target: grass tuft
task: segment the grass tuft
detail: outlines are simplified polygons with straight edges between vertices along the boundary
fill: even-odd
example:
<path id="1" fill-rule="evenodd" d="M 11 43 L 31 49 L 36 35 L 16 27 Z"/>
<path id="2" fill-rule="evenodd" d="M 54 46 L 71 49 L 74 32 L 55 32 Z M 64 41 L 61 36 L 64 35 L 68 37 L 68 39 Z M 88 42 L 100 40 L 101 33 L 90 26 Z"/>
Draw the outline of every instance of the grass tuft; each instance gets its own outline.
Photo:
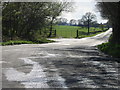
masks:
<path id="1" fill-rule="evenodd" d="M 50 43 L 55 42 L 53 40 L 41 39 L 33 41 L 26 41 L 20 40 L 12 41 L 12 40 L 5 42 L 1 42 L 0 45 L 4 46 L 7 45 L 13 45 L 26 44 L 39 44 L 46 43 Z"/>

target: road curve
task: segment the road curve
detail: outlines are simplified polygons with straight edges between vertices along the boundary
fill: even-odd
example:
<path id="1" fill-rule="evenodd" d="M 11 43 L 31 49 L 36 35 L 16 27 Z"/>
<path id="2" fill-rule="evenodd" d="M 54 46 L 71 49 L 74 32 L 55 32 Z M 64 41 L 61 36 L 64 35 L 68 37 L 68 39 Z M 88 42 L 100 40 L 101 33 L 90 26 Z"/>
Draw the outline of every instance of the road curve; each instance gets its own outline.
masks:
<path id="1" fill-rule="evenodd" d="M 119 88 L 119 72 L 118 74 L 119 67 L 119 63 L 112 58 L 98 51 L 96 47 L 95 46 L 104 42 L 107 42 L 109 37 L 112 33 L 112 29 L 98 35 L 91 37 L 84 38 L 80 39 L 63 39 L 65 38 L 57 39 L 51 39 L 56 41 L 57 42 L 46 44 L 28 44 L 9 46 L 2 46 L 2 60 L 0 64 L 2 64 L 2 87 L 5 88 L 68 88 L 66 89 L 73 88 Z"/>

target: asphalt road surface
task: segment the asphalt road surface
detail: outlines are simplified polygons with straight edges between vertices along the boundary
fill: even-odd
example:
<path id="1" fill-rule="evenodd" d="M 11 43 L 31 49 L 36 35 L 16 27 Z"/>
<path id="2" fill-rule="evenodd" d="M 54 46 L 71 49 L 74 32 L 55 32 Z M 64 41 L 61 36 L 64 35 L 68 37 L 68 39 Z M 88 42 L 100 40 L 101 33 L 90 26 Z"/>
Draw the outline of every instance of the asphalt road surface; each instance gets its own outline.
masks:
<path id="1" fill-rule="evenodd" d="M 119 74 L 118 72 L 119 68 L 119 64 L 115 59 L 100 52 L 95 46 L 102 43 L 107 41 L 111 33 L 112 29 L 111 29 L 103 33 L 93 37 L 89 37 L 81 39 L 63 39 L 65 38 L 57 39 L 52 39 L 56 41 L 57 42 L 46 44 L 28 44 L 9 46 L 3 46 L 2 49 L 2 60 L 0 64 L 2 64 L 2 88 L 68 88 L 66 89 L 73 88 L 113 88 L 118 89 L 120 80 L 119 79 Z"/>

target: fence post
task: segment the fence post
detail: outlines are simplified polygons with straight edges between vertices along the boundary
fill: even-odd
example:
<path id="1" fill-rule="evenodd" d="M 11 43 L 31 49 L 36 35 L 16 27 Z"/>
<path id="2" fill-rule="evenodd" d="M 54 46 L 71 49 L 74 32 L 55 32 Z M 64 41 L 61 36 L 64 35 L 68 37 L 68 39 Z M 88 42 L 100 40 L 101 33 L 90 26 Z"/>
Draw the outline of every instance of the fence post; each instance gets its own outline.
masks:
<path id="1" fill-rule="evenodd" d="M 77 29 L 77 34 L 76 38 L 80 37 L 79 36 L 79 31 Z"/>
<path id="2" fill-rule="evenodd" d="M 56 36 L 56 29 L 55 31 L 55 38 Z"/>

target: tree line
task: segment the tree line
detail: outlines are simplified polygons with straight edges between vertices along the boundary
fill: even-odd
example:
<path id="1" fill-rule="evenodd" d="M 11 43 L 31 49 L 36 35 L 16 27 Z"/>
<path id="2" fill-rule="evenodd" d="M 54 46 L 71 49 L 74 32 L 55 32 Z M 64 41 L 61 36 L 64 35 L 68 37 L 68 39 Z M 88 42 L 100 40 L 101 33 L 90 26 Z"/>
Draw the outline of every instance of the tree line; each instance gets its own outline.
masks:
<path id="1" fill-rule="evenodd" d="M 88 19 L 90 23 L 93 24 L 98 24 L 96 19 L 96 15 L 95 14 L 90 12 L 86 12 L 85 15 L 82 16 L 82 18 L 77 20 L 73 19 L 72 18 L 69 22 L 66 18 L 58 18 L 56 21 L 58 25 L 69 25 L 74 26 L 87 25 L 88 23 Z"/>
<path id="2" fill-rule="evenodd" d="M 70 6 L 71 6 L 69 2 L 4 2 L 2 8 L 2 31 L 3 41 L 18 39 L 29 40 L 33 41 L 39 38 L 50 36 L 49 37 L 51 36 L 51 32 L 53 23 L 57 16 L 59 16 L 62 12 L 63 11 L 69 11 Z"/>

